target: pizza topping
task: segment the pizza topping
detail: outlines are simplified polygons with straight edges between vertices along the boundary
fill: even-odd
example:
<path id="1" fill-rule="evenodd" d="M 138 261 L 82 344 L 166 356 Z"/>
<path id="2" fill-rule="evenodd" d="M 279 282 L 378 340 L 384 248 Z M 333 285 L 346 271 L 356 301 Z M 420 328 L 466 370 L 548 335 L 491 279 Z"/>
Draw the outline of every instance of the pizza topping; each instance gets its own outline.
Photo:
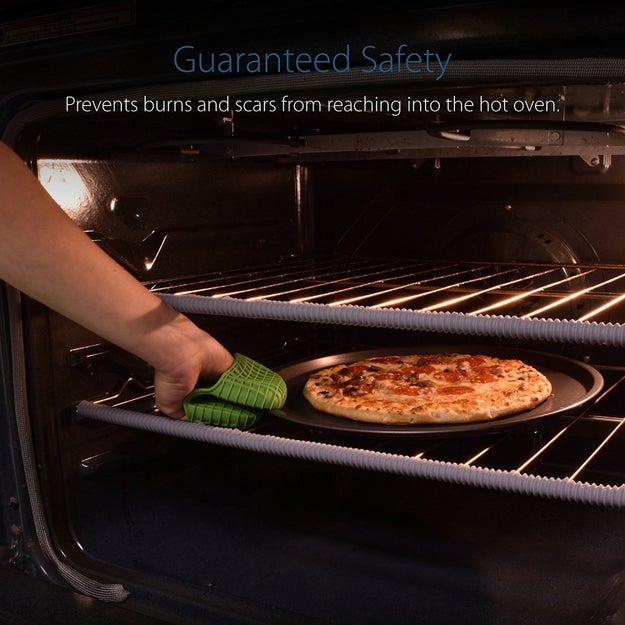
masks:
<path id="1" fill-rule="evenodd" d="M 438 388 L 438 393 L 445 395 L 458 394 L 473 393 L 477 392 L 475 388 L 467 386 L 449 386 L 445 387 Z"/>
<path id="2" fill-rule="evenodd" d="M 304 394 L 314 407 L 329 413 L 353 419 L 383 423 L 449 423 L 485 420 L 530 409 L 547 398 L 551 392 L 549 380 L 534 368 L 518 360 L 500 359 L 484 355 L 475 355 L 442 353 L 376 357 L 356 362 L 339 365 L 313 373 L 305 385 Z"/>

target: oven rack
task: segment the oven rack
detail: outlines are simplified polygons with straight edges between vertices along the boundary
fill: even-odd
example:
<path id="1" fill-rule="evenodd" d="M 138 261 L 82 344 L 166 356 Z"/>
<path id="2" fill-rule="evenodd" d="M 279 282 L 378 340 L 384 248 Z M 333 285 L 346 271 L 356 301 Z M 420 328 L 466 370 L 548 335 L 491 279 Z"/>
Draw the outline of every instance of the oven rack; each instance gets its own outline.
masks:
<path id="1" fill-rule="evenodd" d="M 151 286 L 166 302 L 181 312 L 301 322 L 320 323 L 536 340 L 619 346 L 625 346 L 624 326 L 617 321 L 625 316 L 625 266 L 600 265 L 433 261 L 333 257 L 317 259 L 292 259 L 274 266 L 219 273 L 176 283 L 159 283 Z"/>
<path id="2" fill-rule="evenodd" d="M 605 368 L 602 372 L 607 382 L 603 392 L 583 408 L 571 413 L 549 417 L 532 426 L 501 430 L 487 435 L 433 437 L 405 436 L 359 436 L 338 431 L 318 430 L 278 418 L 267 413 L 250 432 L 174 420 L 145 410 L 145 396 L 140 410 L 136 401 L 121 401 L 108 405 L 102 401 L 81 401 L 77 407 L 77 415 L 83 418 L 189 440 L 261 453 L 393 474 L 587 504 L 618 508 L 625 508 L 625 456 L 622 452 L 625 438 L 624 419 L 617 416 L 625 389 L 625 369 Z"/>
<path id="3" fill-rule="evenodd" d="M 227 271 L 183 280 L 155 283 L 150 287 L 166 301 L 183 312 L 281 320 L 396 328 L 618 346 L 625 344 L 622 324 L 606 320 L 606 315 L 624 318 L 620 306 L 625 300 L 625 267 L 610 265 L 468 262 L 329 257 L 318 259 L 291 258 L 273 266 Z M 541 420 L 537 425 L 485 435 L 436 439 L 356 437 L 338 432 L 319 431 L 266 415 L 252 431 L 244 432 L 172 420 L 153 414 L 153 399 L 130 400 L 110 397 L 78 403 L 77 414 L 82 417 L 213 444 L 359 468 L 598 505 L 625 507 L 625 467 L 622 399 L 625 392 L 625 368 L 598 366 L 607 382 L 603 393 L 582 409 Z M 554 319 L 545 315 L 566 310 L 568 318 Z"/>

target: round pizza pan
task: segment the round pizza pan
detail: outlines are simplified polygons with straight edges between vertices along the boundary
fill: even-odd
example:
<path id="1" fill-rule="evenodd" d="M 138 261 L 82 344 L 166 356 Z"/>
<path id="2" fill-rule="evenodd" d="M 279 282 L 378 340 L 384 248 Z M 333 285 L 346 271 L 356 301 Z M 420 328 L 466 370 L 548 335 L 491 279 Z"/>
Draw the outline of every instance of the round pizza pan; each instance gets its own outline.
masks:
<path id="1" fill-rule="evenodd" d="M 413 436 L 444 436 L 493 433 L 508 428 L 526 425 L 540 419 L 576 409 L 596 396 L 603 388 L 603 379 L 600 373 L 592 367 L 576 360 L 545 352 L 502 347 L 445 345 L 437 347 L 429 346 L 393 349 L 378 349 L 337 354 L 304 361 L 277 370 L 284 379 L 289 390 L 285 407 L 270 412 L 280 418 L 317 429 L 333 430 L 361 435 Z M 531 410 L 489 421 L 453 424 L 433 424 L 391 425 L 362 422 L 334 416 L 315 409 L 303 396 L 303 388 L 309 376 L 319 369 L 372 357 L 418 353 L 445 353 L 483 354 L 501 358 L 515 358 L 533 366 L 546 376 L 551 382 L 553 391 L 551 397 Z"/>

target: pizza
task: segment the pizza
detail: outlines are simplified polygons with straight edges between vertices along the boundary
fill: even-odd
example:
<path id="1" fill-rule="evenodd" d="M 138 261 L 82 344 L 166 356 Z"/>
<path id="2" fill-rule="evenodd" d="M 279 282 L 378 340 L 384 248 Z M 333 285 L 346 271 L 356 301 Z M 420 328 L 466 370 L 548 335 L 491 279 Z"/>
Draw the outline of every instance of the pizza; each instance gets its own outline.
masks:
<path id="1" fill-rule="evenodd" d="M 325 368 L 312 373 L 306 382 L 303 391 L 304 396 L 313 407 L 325 413 L 358 421 L 386 424 L 447 424 L 486 421 L 533 409 L 551 395 L 552 387 L 548 378 L 534 367 L 516 359 L 504 359 L 482 354 L 436 353 L 380 356 Z"/>

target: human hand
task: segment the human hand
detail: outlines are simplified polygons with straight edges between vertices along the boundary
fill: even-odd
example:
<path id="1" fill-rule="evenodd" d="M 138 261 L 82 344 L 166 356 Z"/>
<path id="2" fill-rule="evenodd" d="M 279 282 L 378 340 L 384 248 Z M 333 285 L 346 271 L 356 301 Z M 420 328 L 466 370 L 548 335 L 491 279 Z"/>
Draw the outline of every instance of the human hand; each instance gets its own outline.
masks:
<path id="1" fill-rule="evenodd" d="M 173 318 L 143 339 L 145 347 L 142 351 L 147 362 L 154 367 L 155 398 L 158 409 L 166 415 L 175 419 L 184 419 L 183 400 L 196 386 L 200 381 L 210 383 L 216 381 L 222 373 L 232 365 L 233 357 L 216 339 L 199 328 L 183 315 L 176 313 Z"/>

